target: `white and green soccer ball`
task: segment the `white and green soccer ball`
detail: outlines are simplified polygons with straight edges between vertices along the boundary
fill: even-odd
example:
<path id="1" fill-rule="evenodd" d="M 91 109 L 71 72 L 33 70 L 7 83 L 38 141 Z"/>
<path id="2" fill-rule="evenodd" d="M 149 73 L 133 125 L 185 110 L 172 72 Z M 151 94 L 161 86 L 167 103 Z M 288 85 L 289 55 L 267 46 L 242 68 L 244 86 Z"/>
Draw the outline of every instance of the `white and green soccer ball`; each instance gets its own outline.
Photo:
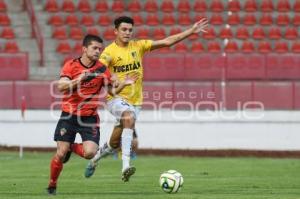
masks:
<path id="1" fill-rule="evenodd" d="M 182 174 L 175 170 L 169 170 L 161 174 L 159 181 L 160 186 L 164 192 L 169 193 L 176 193 L 180 190 L 183 185 L 183 179 Z"/>

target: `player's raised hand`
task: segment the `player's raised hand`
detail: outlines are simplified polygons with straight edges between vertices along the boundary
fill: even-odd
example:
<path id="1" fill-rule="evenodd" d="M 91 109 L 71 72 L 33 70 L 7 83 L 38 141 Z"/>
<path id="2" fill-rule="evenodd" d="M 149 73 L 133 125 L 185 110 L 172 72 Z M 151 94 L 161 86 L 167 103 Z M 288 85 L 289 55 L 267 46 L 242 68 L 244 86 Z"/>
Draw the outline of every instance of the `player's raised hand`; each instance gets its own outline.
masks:
<path id="1" fill-rule="evenodd" d="M 136 81 L 139 77 L 139 74 L 135 72 L 131 74 L 127 74 L 124 80 L 124 84 L 126 85 L 130 85 L 136 82 Z"/>
<path id="2" fill-rule="evenodd" d="M 200 20 L 195 23 L 192 28 L 194 34 L 195 33 L 203 32 L 205 33 L 207 32 L 207 28 L 209 24 L 208 25 L 208 20 L 205 18 L 204 18 Z"/>

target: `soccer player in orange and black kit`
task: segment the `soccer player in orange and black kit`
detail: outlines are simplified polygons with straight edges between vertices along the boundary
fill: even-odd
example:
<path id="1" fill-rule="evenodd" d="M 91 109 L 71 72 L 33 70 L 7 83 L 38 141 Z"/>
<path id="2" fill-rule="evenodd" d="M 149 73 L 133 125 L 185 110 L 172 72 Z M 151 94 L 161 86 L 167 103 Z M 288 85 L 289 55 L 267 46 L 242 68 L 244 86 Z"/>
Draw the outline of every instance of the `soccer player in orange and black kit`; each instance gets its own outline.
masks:
<path id="1" fill-rule="evenodd" d="M 99 105 L 99 97 L 101 88 L 105 85 L 110 85 L 111 74 L 107 68 L 103 64 L 98 61 L 103 45 L 103 41 L 100 37 L 92 35 L 87 35 L 83 40 L 82 55 L 81 57 L 67 62 L 63 66 L 58 84 L 59 91 L 65 93 L 62 102 L 62 113 L 55 130 L 54 139 L 57 143 L 57 151 L 51 161 L 50 168 L 50 180 L 47 190 L 48 194 L 56 195 L 57 180 L 63 168 L 63 164 L 67 161 L 67 154 L 73 152 L 86 159 L 91 159 L 97 152 L 100 137 L 99 126 L 99 118 L 97 113 L 97 109 Z M 81 136 L 82 140 L 82 144 L 75 144 L 74 142 L 77 131 Z"/>

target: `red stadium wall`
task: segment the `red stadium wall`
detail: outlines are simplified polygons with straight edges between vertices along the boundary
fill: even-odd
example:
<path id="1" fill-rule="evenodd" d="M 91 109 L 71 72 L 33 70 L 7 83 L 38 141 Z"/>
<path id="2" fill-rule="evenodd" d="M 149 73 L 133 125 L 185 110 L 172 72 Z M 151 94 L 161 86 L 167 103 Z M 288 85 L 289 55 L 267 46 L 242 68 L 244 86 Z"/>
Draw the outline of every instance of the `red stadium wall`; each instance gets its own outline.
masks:
<path id="1" fill-rule="evenodd" d="M 4 53 L 0 53 L 0 80 L 27 80 L 28 78 L 28 73 L 29 69 L 28 68 L 28 54 L 26 53 L 7 53 L 9 54 Z"/>
<path id="2" fill-rule="evenodd" d="M 260 102 L 264 105 L 265 109 L 272 110 L 300 110 L 300 82 L 288 81 L 228 81 L 223 87 L 221 82 L 217 81 L 211 82 L 146 82 L 144 86 L 144 108 L 149 109 L 167 108 L 195 110 L 196 109 L 217 109 L 224 108 L 232 110 L 238 109 L 248 102 L 250 103 L 256 101 Z M 36 81 L 2 81 L 0 84 L 0 109 L 17 109 L 21 108 L 22 98 L 24 96 L 26 100 L 26 107 L 30 109 L 49 109 L 52 103 L 59 101 L 59 99 L 52 95 L 50 82 Z M 59 106 L 54 107 L 59 109 Z"/>

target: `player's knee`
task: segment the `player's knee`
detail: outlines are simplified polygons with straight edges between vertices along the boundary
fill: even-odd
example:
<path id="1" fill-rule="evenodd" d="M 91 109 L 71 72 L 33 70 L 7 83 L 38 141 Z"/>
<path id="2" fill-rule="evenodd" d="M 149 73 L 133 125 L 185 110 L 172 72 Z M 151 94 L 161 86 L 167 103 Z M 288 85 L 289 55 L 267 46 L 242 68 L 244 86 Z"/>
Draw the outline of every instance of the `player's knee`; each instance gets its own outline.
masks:
<path id="1" fill-rule="evenodd" d="M 63 162 L 67 153 L 67 151 L 62 150 L 58 150 L 56 153 L 57 158 Z"/>
<path id="2" fill-rule="evenodd" d="M 115 140 L 111 139 L 109 143 L 110 147 L 114 149 L 116 149 L 120 147 L 120 140 Z"/>
<path id="3" fill-rule="evenodd" d="M 122 115 L 122 124 L 123 128 L 133 128 L 134 126 L 135 120 L 133 112 L 129 111 L 125 111 Z"/>
<path id="4" fill-rule="evenodd" d="M 84 158 L 87 159 L 91 159 L 95 156 L 96 152 L 97 151 L 90 150 L 86 150 L 88 151 L 84 151 Z"/>

